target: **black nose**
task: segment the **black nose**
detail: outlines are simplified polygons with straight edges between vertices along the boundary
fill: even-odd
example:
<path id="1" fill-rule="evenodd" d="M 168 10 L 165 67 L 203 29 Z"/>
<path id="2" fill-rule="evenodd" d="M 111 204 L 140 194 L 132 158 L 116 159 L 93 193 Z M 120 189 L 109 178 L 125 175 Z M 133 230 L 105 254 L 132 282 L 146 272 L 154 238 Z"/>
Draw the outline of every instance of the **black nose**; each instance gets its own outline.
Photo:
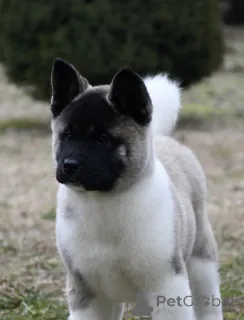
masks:
<path id="1" fill-rule="evenodd" d="M 64 160 L 63 167 L 63 171 L 68 174 L 73 174 L 78 170 L 79 164 L 77 160 L 72 158 L 67 158 Z"/>

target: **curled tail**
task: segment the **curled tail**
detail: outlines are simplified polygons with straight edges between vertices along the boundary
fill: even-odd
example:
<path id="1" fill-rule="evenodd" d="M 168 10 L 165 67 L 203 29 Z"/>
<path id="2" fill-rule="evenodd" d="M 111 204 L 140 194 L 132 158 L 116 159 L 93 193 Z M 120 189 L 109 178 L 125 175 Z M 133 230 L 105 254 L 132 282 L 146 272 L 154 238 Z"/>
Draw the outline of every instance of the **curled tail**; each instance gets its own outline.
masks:
<path id="1" fill-rule="evenodd" d="M 153 109 L 153 116 L 152 125 L 154 134 L 169 135 L 171 134 L 175 126 L 177 121 L 178 115 L 181 105 L 180 99 L 181 91 L 179 86 L 177 82 L 170 80 L 167 75 L 163 74 L 159 74 L 152 77 L 151 76 L 144 78 L 144 81 L 152 101 Z"/>

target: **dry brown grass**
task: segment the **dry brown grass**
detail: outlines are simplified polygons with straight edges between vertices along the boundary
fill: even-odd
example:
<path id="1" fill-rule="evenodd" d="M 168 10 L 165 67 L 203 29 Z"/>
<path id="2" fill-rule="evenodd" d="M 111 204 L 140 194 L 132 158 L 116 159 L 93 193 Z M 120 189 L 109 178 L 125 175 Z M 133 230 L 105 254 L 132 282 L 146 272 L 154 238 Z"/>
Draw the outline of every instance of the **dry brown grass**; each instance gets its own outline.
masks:
<path id="1" fill-rule="evenodd" d="M 26 94 L 24 90 L 9 82 L 4 73 L 4 69 L 0 64 L 0 117 L 1 121 L 19 118 L 32 118 L 48 120 L 49 116 L 49 109 L 46 103 L 34 101 L 31 97 Z"/>

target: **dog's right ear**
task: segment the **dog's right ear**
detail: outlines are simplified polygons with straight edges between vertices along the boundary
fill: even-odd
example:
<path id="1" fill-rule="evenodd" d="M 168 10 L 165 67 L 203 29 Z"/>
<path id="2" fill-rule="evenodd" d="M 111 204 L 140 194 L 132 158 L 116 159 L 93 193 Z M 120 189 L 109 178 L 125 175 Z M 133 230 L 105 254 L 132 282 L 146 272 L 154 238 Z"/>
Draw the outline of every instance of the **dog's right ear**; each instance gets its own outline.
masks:
<path id="1" fill-rule="evenodd" d="M 58 116 L 62 111 L 78 94 L 82 93 L 86 90 L 89 85 L 88 81 L 80 75 L 78 71 L 69 63 L 62 59 L 56 58 L 54 61 L 51 74 L 51 85 L 52 91 L 51 106 L 51 110 L 54 117 Z"/>
<path id="2" fill-rule="evenodd" d="M 151 101 L 146 87 L 144 82 L 141 77 L 130 68 L 123 68 L 115 75 L 112 81 L 108 98 L 112 103 L 114 108 L 121 114 L 126 115 L 130 117 L 137 123 L 143 126 L 148 124 L 151 120 L 152 114 L 152 110 Z"/>

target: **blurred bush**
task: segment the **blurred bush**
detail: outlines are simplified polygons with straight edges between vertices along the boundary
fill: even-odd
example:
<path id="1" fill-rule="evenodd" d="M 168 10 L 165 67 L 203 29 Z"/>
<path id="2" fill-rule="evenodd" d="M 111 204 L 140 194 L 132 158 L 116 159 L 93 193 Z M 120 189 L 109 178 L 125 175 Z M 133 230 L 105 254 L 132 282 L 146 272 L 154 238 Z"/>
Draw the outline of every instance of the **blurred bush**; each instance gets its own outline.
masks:
<path id="1" fill-rule="evenodd" d="M 130 66 L 142 75 L 156 73 L 160 71 L 167 71 L 174 77 L 182 81 L 182 85 L 186 86 L 209 74 L 220 65 L 222 59 L 223 47 L 219 13 L 217 0 L 149 0 L 79 0 L 41 0 L 0 0 L 1 19 L 0 24 L 1 35 L 0 50 L 0 58 L 5 64 L 7 72 L 11 79 L 17 82 L 35 86 L 37 88 L 35 92 L 40 97 L 48 97 L 50 88 L 49 79 L 52 62 L 55 57 L 62 57 L 73 63 L 92 84 L 105 83 L 110 82 L 113 75 L 118 69 L 124 66 Z"/>
<path id="2" fill-rule="evenodd" d="M 224 21 L 228 24 L 233 24 L 231 25 L 240 24 L 244 24 L 244 0 L 226 0 L 224 1 L 228 4 L 228 8 L 224 13 Z"/>

